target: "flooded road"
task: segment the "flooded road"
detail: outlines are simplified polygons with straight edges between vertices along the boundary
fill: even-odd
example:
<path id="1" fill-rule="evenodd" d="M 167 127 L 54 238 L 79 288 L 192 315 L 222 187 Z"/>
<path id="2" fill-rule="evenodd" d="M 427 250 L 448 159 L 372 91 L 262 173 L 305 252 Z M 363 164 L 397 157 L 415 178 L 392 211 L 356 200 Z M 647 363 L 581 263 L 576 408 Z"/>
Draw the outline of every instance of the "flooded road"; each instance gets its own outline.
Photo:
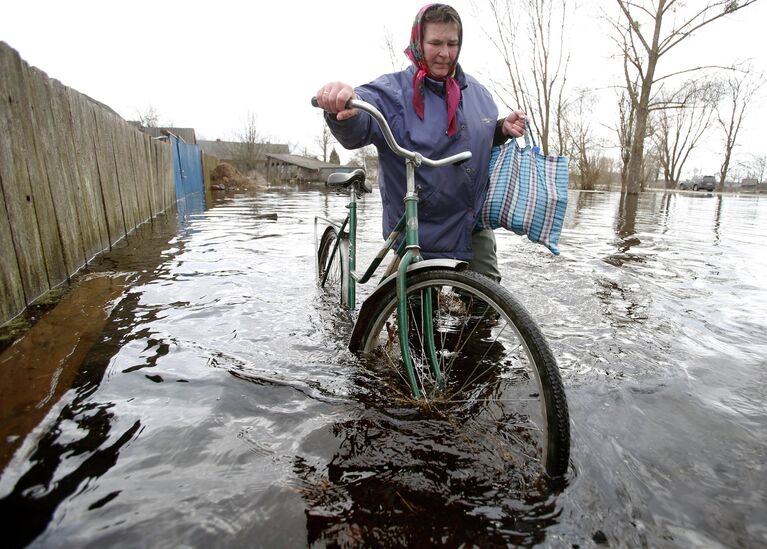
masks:
<path id="1" fill-rule="evenodd" d="M 5 437 L 15 452 L 0 476 L 0 515 L 10 528 L 9 546 L 72 547 L 137 546 L 256 547 L 444 545 L 586 547 L 761 547 L 767 544 L 767 253 L 767 201 L 763 197 L 686 193 L 646 193 L 632 200 L 613 193 L 571 192 L 559 258 L 511 233 L 496 232 L 503 282 L 538 320 L 560 364 L 571 410 L 572 468 L 565 487 L 557 494 L 535 486 L 511 490 L 513 472 L 498 470 L 492 456 L 468 457 L 457 441 L 424 435 L 429 428 L 418 409 L 396 400 L 345 347 L 353 322 L 319 295 L 314 282 L 313 215 L 342 216 L 345 198 L 314 189 L 271 188 L 252 196 L 216 196 L 206 210 L 200 197 L 179 204 L 179 211 L 146 225 L 93 267 L 90 274 L 119 278 L 125 289 L 109 306 L 109 317 L 77 368 L 45 403 L 47 413 L 32 431 Z M 380 201 L 375 192 L 360 204 L 361 260 L 369 260 L 380 244 Z"/>

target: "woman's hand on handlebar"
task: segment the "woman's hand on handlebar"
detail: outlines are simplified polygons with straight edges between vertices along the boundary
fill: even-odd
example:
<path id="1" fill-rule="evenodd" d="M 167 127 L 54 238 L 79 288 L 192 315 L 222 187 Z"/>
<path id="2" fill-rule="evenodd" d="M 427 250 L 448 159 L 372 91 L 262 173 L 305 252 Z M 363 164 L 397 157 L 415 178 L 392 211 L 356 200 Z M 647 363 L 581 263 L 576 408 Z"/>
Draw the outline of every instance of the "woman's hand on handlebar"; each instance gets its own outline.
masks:
<path id="1" fill-rule="evenodd" d="M 357 115 L 358 109 L 346 109 L 347 102 L 351 99 L 357 99 L 353 89 L 350 85 L 340 82 L 331 82 L 322 87 L 317 93 L 316 98 L 319 107 L 328 112 L 337 114 L 337 120 L 347 120 Z"/>

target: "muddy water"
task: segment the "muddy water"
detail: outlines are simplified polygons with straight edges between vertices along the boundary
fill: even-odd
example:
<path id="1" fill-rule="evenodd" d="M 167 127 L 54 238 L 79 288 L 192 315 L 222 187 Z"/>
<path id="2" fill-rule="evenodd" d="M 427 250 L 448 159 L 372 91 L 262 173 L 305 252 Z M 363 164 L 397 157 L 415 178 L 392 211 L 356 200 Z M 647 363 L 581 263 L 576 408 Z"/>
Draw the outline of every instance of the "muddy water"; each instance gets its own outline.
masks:
<path id="1" fill-rule="evenodd" d="M 207 207 L 199 200 L 180 204 L 178 213 L 145 226 L 92 270 L 128 278 L 121 299 L 110 303 L 108 322 L 71 377 L 71 383 L 32 431 L 14 434 L 18 449 L 0 477 L 0 515 L 11 530 L 10 545 L 101 547 L 105 546 L 298 547 L 309 545 L 511 545 L 647 547 L 757 547 L 767 545 L 767 403 L 767 253 L 767 201 L 756 197 L 647 193 L 632 201 L 610 193 L 572 193 L 559 258 L 513 234 L 497 234 L 504 282 L 538 319 L 560 363 L 570 405 L 573 441 L 571 473 L 560 493 L 538 485 L 514 490 L 513 474 L 498 467 L 496 456 L 468 457 L 457 441 L 439 437 L 417 409 L 397 401 L 344 349 L 352 321 L 318 296 L 313 280 L 313 215 L 341 215 L 343 199 L 320 191 L 272 188 L 255 196 L 217 196 Z M 374 195 L 361 204 L 362 257 L 371 257 L 379 244 L 380 202 Z"/>

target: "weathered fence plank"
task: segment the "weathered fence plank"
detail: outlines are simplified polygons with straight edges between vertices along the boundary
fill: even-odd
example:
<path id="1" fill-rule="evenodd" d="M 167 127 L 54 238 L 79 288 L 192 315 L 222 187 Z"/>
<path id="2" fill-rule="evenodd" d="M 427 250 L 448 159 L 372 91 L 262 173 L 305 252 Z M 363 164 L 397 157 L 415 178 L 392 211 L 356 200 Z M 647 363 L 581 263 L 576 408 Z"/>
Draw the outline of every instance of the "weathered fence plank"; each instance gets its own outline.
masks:
<path id="1" fill-rule="evenodd" d="M 67 279 L 69 271 L 62 241 L 61 228 L 56 219 L 55 201 L 64 199 L 59 192 L 58 175 L 60 169 L 53 130 L 54 122 L 50 107 L 50 100 L 47 88 L 48 77 L 39 70 L 24 64 L 22 74 L 32 102 L 32 133 L 29 138 L 35 153 L 28 158 L 29 166 L 34 166 L 34 172 L 30 170 L 30 178 L 41 239 L 49 282 L 52 287 Z M 54 184 L 50 182 L 49 174 L 54 178 Z M 57 191 L 54 196 L 53 189 Z"/>
<path id="2" fill-rule="evenodd" d="M 109 240 L 107 231 L 104 205 L 99 180 L 98 168 L 96 162 L 96 135 L 95 120 L 86 105 L 87 99 L 81 94 L 69 88 L 64 88 L 69 102 L 72 121 L 73 148 L 78 169 L 79 198 L 78 202 L 83 240 L 83 247 L 88 261 L 105 249 L 109 249 Z"/>
<path id="3" fill-rule="evenodd" d="M 63 208 L 64 204 L 57 202 L 54 194 L 54 202 L 62 236 L 62 242 L 65 248 L 65 260 L 71 253 L 72 265 L 68 267 L 70 275 L 84 266 L 87 261 L 84 230 L 90 233 L 90 224 L 81 218 L 85 213 L 81 205 L 85 195 L 81 186 L 76 153 L 73 141 L 74 135 L 72 115 L 66 89 L 60 82 L 51 79 L 49 82 L 52 113 L 57 126 L 55 133 L 57 148 L 63 169 L 61 182 L 64 186 L 61 190 L 67 200 L 67 207 Z M 69 234 L 73 241 L 67 242 L 65 227 L 69 229 Z"/>
<path id="4" fill-rule="evenodd" d="M 10 319 L 22 312 L 26 305 L 21 279 L 19 275 L 19 267 L 13 242 L 9 220 L 6 216 L 0 216 L 0 255 L 3 259 L 4 265 L 0 270 L 0 309 L 0 319 Z M 5 200 L 0 192 L 0 207 L 5 207 Z M 0 158 L 3 158 L 4 150 L 2 143 L 0 143 Z M 0 186 L 4 178 L 0 169 Z M 0 119 L 0 129 L 2 126 L 2 119 Z"/>
<path id="5" fill-rule="evenodd" d="M 157 142 L 158 160 L 158 176 L 162 184 L 162 188 L 164 204 L 166 209 L 172 206 L 175 202 L 175 187 L 172 154 L 170 143 L 167 141 L 165 142 Z"/>
<path id="6" fill-rule="evenodd" d="M 138 208 L 137 198 L 135 184 L 135 177 L 132 172 L 131 166 L 129 160 L 129 151 L 127 143 L 127 133 L 125 127 L 122 125 L 114 123 L 114 117 L 109 114 L 110 128 L 112 132 L 113 146 L 113 150 L 117 172 L 117 180 L 119 187 L 119 192 L 123 207 L 123 213 L 125 221 L 126 233 L 132 232 L 139 223 Z"/>
<path id="7" fill-rule="evenodd" d="M 89 108 L 95 121 L 96 131 L 96 156 L 103 201 L 105 208 L 110 247 L 112 246 L 127 234 L 117 176 L 112 134 L 106 112 L 92 103 Z"/>
<path id="8" fill-rule="evenodd" d="M 6 125 L 2 134 L 3 149 L 2 168 L 2 182 L 6 211 L 13 241 L 25 302 L 31 302 L 50 289 L 33 196 L 31 172 L 36 165 L 36 154 L 32 136 L 31 106 L 27 89 L 22 81 L 22 61 L 16 52 L 10 48 L 0 47 L 0 90 L 6 110 Z"/>
<path id="9" fill-rule="evenodd" d="M 163 212 L 165 208 L 161 185 L 157 169 L 157 151 L 159 144 L 151 136 L 147 135 L 144 140 L 147 153 L 147 168 L 150 185 L 150 193 L 153 198 L 154 210 L 155 215 Z"/>
<path id="10" fill-rule="evenodd" d="M 121 125 L 119 128 L 121 147 L 120 154 L 124 155 L 125 172 L 133 192 L 133 198 L 135 205 L 135 217 L 133 221 L 133 230 L 144 221 L 149 215 L 145 215 L 138 183 L 138 176 L 136 168 L 136 161 L 133 150 L 132 130 Z"/>
<path id="11" fill-rule="evenodd" d="M 143 220 L 149 220 L 152 216 L 152 204 L 148 185 L 147 176 L 144 168 L 145 162 L 143 141 L 141 137 L 143 132 L 133 130 L 131 143 L 137 180 L 137 188 L 140 200 L 146 212 Z"/>
<path id="12" fill-rule="evenodd" d="M 0 215 L 0 255 L 4 264 L 0 269 L 0 294 L 2 298 L 0 302 L 0 319 L 10 319 L 19 314 L 25 307 L 24 293 L 8 215 Z M 7 93 L 2 80 L 0 80 L 0 191 L 6 187 L 16 184 L 11 140 L 10 119 L 11 103 L 14 97 Z M 4 213 L 8 211 L 5 201 L 5 190 L 0 195 L 0 207 Z"/>
<path id="13" fill-rule="evenodd" d="M 144 168 L 145 163 L 143 152 L 143 145 L 141 141 L 141 135 L 144 135 L 138 129 L 130 128 L 130 142 L 137 194 L 141 222 L 150 220 L 152 216 L 152 210 L 147 178 Z"/>
<path id="14" fill-rule="evenodd" d="M 163 211 L 158 195 L 158 189 L 156 177 L 156 173 L 154 167 L 154 160 L 153 151 L 154 147 L 150 136 L 146 134 L 142 134 L 141 139 L 141 143 L 144 153 L 144 172 L 146 177 L 147 185 L 153 217 Z"/>
<path id="15" fill-rule="evenodd" d="M 143 166 L 146 179 L 147 191 L 150 203 L 152 215 L 154 217 L 162 211 L 161 205 L 158 203 L 152 166 L 152 156 L 151 152 L 153 147 L 152 139 L 149 135 L 142 133 L 141 136 L 140 143 L 143 153 Z"/>

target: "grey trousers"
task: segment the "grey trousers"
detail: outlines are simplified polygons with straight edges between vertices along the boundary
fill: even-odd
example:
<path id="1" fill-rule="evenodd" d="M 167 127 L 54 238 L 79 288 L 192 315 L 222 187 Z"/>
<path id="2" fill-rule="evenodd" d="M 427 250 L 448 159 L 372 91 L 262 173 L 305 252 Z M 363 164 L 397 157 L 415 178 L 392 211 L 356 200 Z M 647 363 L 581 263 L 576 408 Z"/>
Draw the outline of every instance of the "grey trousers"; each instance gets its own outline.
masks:
<path id="1" fill-rule="evenodd" d="M 496 249 L 496 243 L 493 231 L 488 229 L 473 232 L 472 237 L 473 258 L 469 263 L 469 269 L 489 277 L 497 282 L 501 281 L 501 275 L 498 267 Z"/>
<path id="2" fill-rule="evenodd" d="M 473 259 L 469 261 L 469 269 L 484 275 L 498 282 L 501 282 L 501 275 L 497 265 L 496 244 L 494 234 L 492 230 L 480 230 L 472 233 L 472 239 Z M 385 277 L 394 273 L 399 265 L 399 258 L 395 255 L 389 264 L 384 274 Z"/>

